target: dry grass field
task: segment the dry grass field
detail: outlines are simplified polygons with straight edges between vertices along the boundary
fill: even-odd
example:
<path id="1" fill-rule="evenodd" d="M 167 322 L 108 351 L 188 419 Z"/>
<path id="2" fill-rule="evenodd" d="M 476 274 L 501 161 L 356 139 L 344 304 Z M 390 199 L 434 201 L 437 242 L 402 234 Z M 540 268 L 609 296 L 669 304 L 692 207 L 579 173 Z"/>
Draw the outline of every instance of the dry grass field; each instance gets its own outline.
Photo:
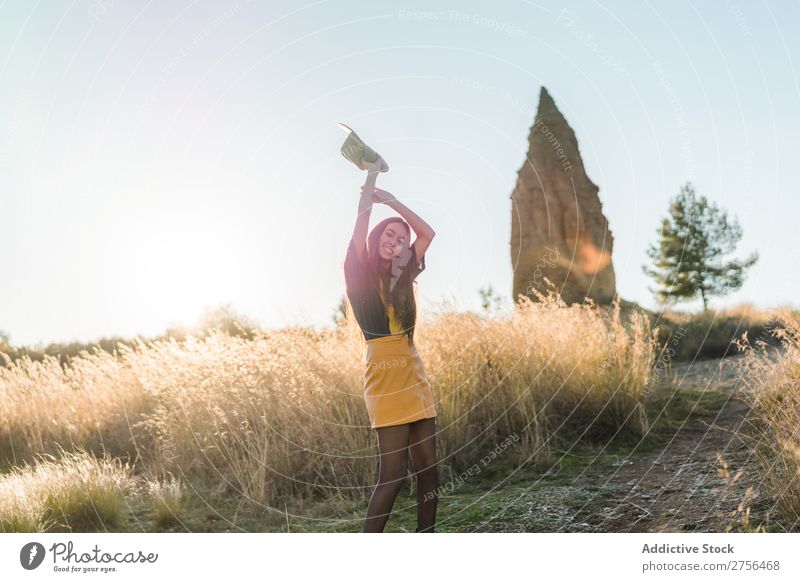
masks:
<path id="1" fill-rule="evenodd" d="M 99 349 L 85 351 L 65 364 L 48 355 L 41 363 L 22 356 L 0 367 L 0 531 L 310 531 L 359 530 L 360 502 L 366 499 L 375 481 L 377 465 L 375 436 L 369 425 L 362 394 L 363 356 L 356 323 L 347 320 L 337 328 L 320 331 L 303 328 L 261 331 L 247 338 L 216 331 L 202 337 L 136 342 L 112 354 Z M 567 306 L 552 296 L 541 302 L 524 301 L 511 314 L 482 315 L 443 309 L 421 315 L 415 337 L 436 398 L 441 482 L 451 482 L 468 468 L 478 466 L 502 442 L 510 443 L 480 476 L 462 487 L 466 492 L 503 469 L 534 468 L 541 473 L 564 463 L 564 444 L 601 448 L 637 441 L 652 431 L 658 407 L 673 386 L 672 375 L 663 373 L 664 352 L 645 316 L 633 313 L 623 322 L 618 309 L 603 312 L 586 305 Z M 754 404 L 775 446 L 763 455 L 781 468 L 766 477 L 785 489 L 785 506 L 800 512 L 797 484 L 798 451 L 800 352 L 796 334 L 785 359 L 763 379 L 768 386 Z M 352 510 L 352 520 L 346 526 L 335 516 Z"/>

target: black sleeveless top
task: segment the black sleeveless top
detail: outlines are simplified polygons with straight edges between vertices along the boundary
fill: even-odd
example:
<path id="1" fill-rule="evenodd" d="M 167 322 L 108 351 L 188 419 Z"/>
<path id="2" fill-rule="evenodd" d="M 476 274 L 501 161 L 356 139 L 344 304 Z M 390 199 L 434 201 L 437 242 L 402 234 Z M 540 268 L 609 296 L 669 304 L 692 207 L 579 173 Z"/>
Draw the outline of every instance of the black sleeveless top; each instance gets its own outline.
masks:
<path id="1" fill-rule="evenodd" d="M 352 237 L 348 246 L 344 263 L 344 271 L 347 296 L 351 305 L 356 319 L 364 335 L 365 340 L 391 335 L 389 319 L 386 308 L 383 303 L 379 293 L 369 276 L 369 272 L 366 264 L 367 256 L 366 243 L 362 249 L 363 260 L 359 260 Z M 389 284 L 391 289 L 399 282 L 408 279 L 414 281 L 419 273 L 425 269 L 425 256 L 418 263 L 416 252 L 416 239 L 401 256 L 393 258 L 390 270 Z"/>

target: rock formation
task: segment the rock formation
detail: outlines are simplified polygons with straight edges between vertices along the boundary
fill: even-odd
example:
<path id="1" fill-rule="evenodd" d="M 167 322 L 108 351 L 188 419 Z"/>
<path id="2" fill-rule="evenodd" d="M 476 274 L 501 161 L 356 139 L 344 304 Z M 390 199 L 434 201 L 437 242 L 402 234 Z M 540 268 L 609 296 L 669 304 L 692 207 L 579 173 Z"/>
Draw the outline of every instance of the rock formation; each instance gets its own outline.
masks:
<path id="1" fill-rule="evenodd" d="M 616 296 L 615 274 L 611 258 L 613 239 L 598 196 L 599 189 L 586 175 L 575 135 L 546 89 L 542 86 L 537 114 L 530 131 L 527 158 L 518 173 L 517 183 L 511 196 L 512 202 L 511 256 L 514 275 L 513 296 L 516 302 L 519 293 L 537 301 L 533 288 L 546 295 L 549 287 L 544 279 L 549 279 L 567 303 L 583 302 L 587 297 L 599 304 L 609 304 Z"/>

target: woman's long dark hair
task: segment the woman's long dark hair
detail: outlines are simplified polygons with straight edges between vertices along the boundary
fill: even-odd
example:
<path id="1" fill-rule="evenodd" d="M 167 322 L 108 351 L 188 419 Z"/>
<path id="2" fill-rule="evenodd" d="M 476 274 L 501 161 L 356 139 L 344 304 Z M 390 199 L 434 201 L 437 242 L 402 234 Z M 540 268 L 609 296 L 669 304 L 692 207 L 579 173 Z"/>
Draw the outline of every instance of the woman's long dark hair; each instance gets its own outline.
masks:
<path id="1" fill-rule="evenodd" d="M 379 281 L 383 280 L 383 299 L 386 306 L 390 304 L 394 307 L 395 314 L 400 322 L 410 344 L 413 345 L 413 338 L 416 320 L 416 302 L 414 292 L 414 282 L 409 282 L 407 277 L 399 277 L 391 290 L 390 286 L 392 268 L 386 269 L 382 267 L 381 258 L 378 251 L 380 238 L 388 224 L 397 222 L 404 226 L 408 234 L 408 240 L 410 245 L 411 229 L 407 222 L 398 217 L 389 217 L 376 224 L 367 237 L 367 251 L 368 257 L 367 264 L 370 270 L 369 277 L 376 290 L 381 294 L 381 287 Z M 393 263 L 398 260 L 394 258 Z M 410 260 L 414 260 L 413 256 Z"/>

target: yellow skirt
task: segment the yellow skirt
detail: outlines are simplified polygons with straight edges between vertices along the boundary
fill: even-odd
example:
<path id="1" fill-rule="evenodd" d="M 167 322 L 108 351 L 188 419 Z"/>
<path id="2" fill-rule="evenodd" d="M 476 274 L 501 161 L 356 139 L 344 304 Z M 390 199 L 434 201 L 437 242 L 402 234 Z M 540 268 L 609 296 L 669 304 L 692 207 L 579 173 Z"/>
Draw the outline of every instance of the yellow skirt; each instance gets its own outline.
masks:
<path id="1" fill-rule="evenodd" d="M 436 416 L 431 388 L 422 362 L 416 347 L 411 347 L 405 333 L 366 340 L 364 393 L 366 405 L 372 428 L 404 424 Z"/>

